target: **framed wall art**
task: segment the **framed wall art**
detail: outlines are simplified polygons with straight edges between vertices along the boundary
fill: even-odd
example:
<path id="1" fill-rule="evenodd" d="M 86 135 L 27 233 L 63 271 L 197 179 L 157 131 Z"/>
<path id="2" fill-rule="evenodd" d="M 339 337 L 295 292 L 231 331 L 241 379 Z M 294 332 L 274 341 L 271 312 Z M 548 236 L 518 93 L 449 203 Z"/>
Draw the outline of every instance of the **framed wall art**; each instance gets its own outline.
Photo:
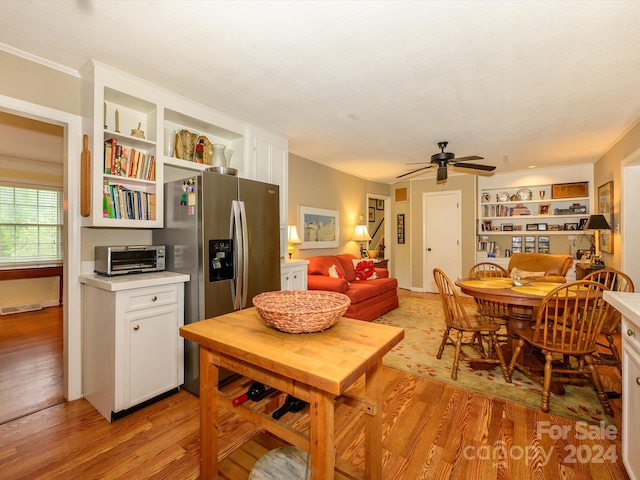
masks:
<path id="1" fill-rule="evenodd" d="M 397 238 L 398 244 L 404 244 L 405 242 L 404 214 L 398 214 L 397 217 Z"/>
<path id="2" fill-rule="evenodd" d="M 602 214 L 611 228 L 614 229 L 613 220 L 613 181 L 610 181 L 598 187 L 598 213 Z M 612 230 L 599 230 L 599 246 L 601 251 L 608 253 L 613 253 Z"/>
<path id="3" fill-rule="evenodd" d="M 300 230 L 302 233 L 302 243 L 299 248 L 304 249 L 333 248 L 338 248 L 339 238 L 339 214 L 337 210 L 331 210 L 300 206 L 299 215 Z"/>

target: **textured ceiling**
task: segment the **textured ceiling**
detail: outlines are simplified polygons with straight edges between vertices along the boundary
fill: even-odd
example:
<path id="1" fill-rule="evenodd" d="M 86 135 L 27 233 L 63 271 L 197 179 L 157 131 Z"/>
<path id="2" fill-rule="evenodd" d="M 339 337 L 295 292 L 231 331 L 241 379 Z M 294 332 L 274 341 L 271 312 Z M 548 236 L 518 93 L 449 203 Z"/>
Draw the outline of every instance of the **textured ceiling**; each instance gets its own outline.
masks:
<path id="1" fill-rule="evenodd" d="M 479 155 L 500 171 L 520 170 L 531 164 L 542 166 L 592 163 L 640 118 L 640 1 L 445 1 L 319 1 L 278 2 L 272 1 L 38 1 L 0 0 L 0 43 L 77 71 L 91 57 L 233 115 L 284 133 L 290 138 L 290 152 L 371 180 L 389 183 L 409 169 L 404 163 L 423 161 L 437 151 L 437 142 L 445 139 L 456 156 Z"/>

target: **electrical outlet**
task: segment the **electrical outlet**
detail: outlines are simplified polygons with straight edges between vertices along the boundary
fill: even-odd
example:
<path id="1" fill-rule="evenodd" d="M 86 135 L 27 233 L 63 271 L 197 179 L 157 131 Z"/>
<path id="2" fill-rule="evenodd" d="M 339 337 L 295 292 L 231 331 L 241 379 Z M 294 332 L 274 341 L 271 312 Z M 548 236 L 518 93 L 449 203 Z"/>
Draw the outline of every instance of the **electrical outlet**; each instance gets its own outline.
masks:
<path id="1" fill-rule="evenodd" d="M 577 237 L 576 235 L 569 235 L 568 238 L 569 240 L 574 241 L 578 238 Z"/>

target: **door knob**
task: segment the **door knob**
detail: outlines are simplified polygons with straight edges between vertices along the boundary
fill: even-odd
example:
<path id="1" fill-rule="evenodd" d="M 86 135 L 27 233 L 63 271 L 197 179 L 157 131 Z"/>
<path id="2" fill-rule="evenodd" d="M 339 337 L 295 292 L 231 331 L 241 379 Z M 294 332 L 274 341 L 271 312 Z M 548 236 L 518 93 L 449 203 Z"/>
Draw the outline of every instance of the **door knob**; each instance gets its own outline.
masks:
<path id="1" fill-rule="evenodd" d="M 431 248 L 427 248 L 427 251 L 431 252 L 429 251 L 433 250 Z"/>
<path id="2" fill-rule="evenodd" d="M 139 330 L 140 326 L 139 325 L 135 325 L 133 328 L 134 332 L 135 331 Z"/>

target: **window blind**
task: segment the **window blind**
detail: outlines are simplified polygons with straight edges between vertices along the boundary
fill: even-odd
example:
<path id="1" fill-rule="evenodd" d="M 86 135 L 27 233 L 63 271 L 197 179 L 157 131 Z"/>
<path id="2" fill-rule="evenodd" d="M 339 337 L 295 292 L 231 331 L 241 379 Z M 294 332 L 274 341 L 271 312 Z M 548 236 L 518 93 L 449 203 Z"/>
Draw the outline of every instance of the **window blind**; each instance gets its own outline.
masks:
<path id="1" fill-rule="evenodd" d="M 63 195 L 60 190 L 24 188 L 5 186 L 0 186 L 0 266 L 11 266 L 54 263 L 60 262 L 63 258 Z"/>

